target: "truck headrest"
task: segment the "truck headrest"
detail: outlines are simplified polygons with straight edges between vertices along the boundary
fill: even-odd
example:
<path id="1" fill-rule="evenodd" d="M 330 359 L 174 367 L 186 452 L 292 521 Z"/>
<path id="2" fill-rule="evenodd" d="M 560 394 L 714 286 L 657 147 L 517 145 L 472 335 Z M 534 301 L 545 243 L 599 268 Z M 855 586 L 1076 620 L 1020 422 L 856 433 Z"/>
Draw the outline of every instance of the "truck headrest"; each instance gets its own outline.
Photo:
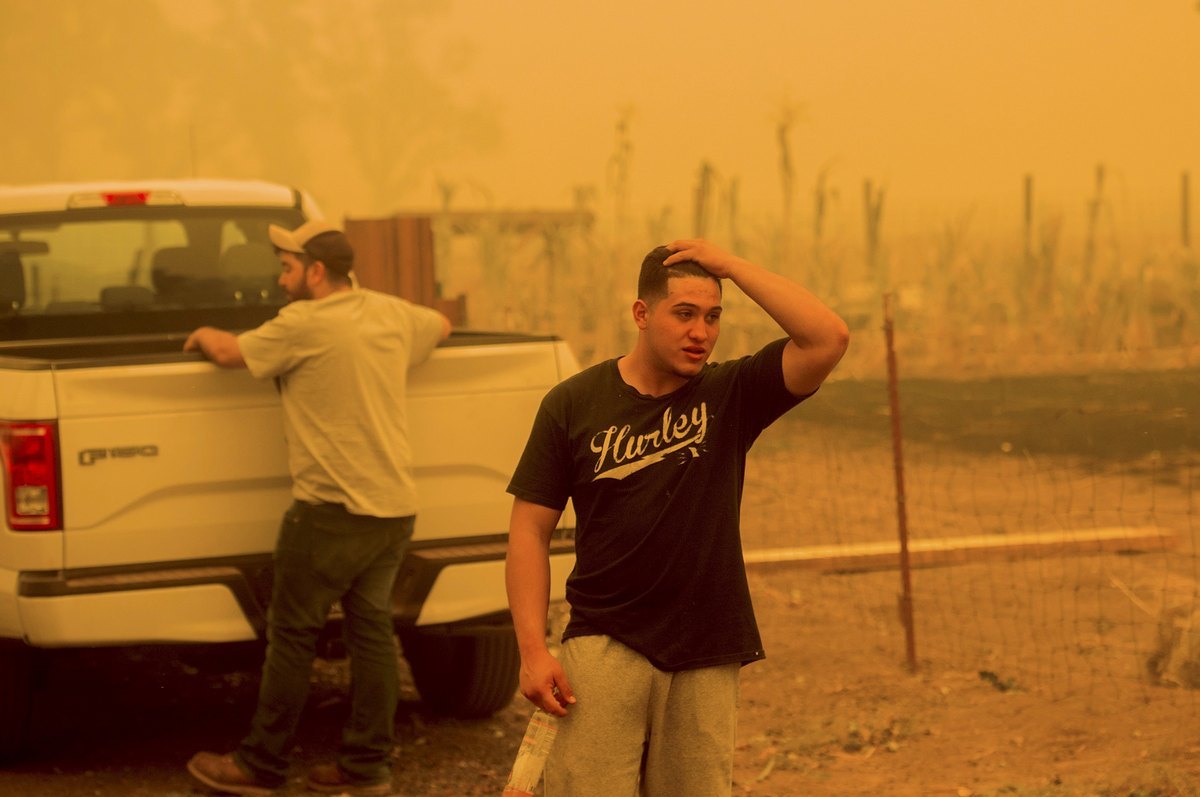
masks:
<path id="1" fill-rule="evenodd" d="M 17 252 L 0 251 L 0 313 L 20 308 L 24 305 L 26 288 L 23 264 Z"/>

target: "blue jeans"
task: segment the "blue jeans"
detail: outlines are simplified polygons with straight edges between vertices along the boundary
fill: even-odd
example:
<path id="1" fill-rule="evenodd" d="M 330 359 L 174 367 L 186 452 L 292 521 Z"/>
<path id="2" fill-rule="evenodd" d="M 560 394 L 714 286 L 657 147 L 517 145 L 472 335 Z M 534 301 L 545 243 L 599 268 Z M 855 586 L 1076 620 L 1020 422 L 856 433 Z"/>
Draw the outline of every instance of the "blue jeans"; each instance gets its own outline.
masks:
<path id="1" fill-rule="evenodd" d="M 372 783 L 391 777 L 390 757 L 393 746 L 394 716 L 398 699 L 398 667 L 391 606 L 394 581 L 414 526 L 414 517 L 380 518 L 352 515 L 339 505 L 296 502 L 285 513 L 274 556 L 274 583 L 268 615 L 268 645 L 256 711 L 249 732 L 235 753 L 238 760 L 264 784 L 278 786 L 285 782 L 288 770 L 287 751 L 307 699 L 317 642 L 334 601 L 340 601 L 344 615 L 344 637 L 351 665 L 351 705 L 338 754 L 338 765 L 351 782 Z"/>

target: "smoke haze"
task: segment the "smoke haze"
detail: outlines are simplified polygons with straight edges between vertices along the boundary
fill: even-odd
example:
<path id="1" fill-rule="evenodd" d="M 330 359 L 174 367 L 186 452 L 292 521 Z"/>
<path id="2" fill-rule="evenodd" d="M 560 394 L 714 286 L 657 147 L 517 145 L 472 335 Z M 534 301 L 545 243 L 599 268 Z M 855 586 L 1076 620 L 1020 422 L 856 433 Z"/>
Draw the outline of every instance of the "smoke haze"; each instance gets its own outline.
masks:
<path id="1" fill-rule="evenodd" d="M 614 156 L 623 147 L 629 206 L 651 214 L 671 206 L 685 219 L 702 162 L 719 185 L 735 185 L 746 213 L 781 214 L 785 141 L 797 212 L 802 212 L 818 174 L 849 205 L 866 178 L 887 189 L 893 229 L 939 223 L 972 209 L 1017 223 L 1023 175 L 1034 174 L 1041 202 L 1070 216 L 1082 211 L 1097 164 L 1105 164 L 1113 201 L 1129 226 L 1151 233 L 1174 228 L 1181 171 L 1200 172 L 1200 11 L 1184 0 L 1134 4 L 1121 0 L 807 0 L 611 2 L 585 5 L 544 0 L 426 2 L 371 0 L 131 0 L 123 2 L 4 0 L 0 71 L 11 114 L 1 133 L 0 182 L 198 174 L 270 178 L 308 186 L 332 215 L 385 213 L 401 208 L 455 206 L 562 207 L 612 186 Z"/>

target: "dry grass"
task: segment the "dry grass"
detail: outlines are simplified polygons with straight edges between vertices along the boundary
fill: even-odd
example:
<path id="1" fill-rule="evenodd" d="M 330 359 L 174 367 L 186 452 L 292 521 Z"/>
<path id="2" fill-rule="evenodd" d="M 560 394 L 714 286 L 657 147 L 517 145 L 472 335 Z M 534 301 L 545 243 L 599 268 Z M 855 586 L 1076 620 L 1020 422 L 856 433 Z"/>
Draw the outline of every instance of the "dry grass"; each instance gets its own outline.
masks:
<path id="1" fill-rule="evenodd" d="M 1200 360 L 1200 260 L 1195 251 L 1157 241 L 1136 246 L 1097 234 L 1068 246 L 1053 220 L 1040 224 L 1036 244 L 1027 250 L 1017 234 L 995 237 L 971 232 L 970 217 L 889 243 L 879 214 L 882 198 L 877 188 L 869 192 L 872 224 L 860 236 L 816 227 L 807 237 L 767 221 L 751 224 L 732 218 L 736 204 L 712 201 L 713 188 L 696 200 L 725 211 L 705 222 L 712 239 L 769 268 L 801 281 L 842 313 L 854 330 L 853 346 L 839 373 L 859 376 L 883 373 L 882 294 L 895 293 L 897 348 L 903 375 L 960 372 L 977 375 L 1023 373 L 1096 366 L 1188 367 Z M 633 299 L 637 267 L 646 251 L 668 239 L 691 233 L 668 222 L 683 215 L 667 209 L 640 223 L 600 213 L 593 227 L 513 230 L 483 229 L 469 236 L 438 232 L 439 275 L 445 295 L 466 294 L 469 324 L 477 328 L 554 332 L 570 341 L 585 363 L 621 353 L 631 340 L 628 309 Z M 726 291 L 727 319 L 718 357 L 744 354 L 777 334 L 776 325 L 738 291 Z"/>

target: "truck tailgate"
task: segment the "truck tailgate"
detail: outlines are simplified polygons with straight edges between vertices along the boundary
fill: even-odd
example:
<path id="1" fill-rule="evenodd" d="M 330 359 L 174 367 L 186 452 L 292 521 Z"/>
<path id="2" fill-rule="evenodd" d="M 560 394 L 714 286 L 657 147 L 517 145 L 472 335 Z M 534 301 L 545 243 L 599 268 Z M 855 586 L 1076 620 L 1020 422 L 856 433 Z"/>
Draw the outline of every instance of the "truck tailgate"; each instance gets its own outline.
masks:
<path id="1" fill-rule="evenodd" d="M 272 550 L 281 512 L 291 500 L 278 398 L 272 383 L 255 380 L 243 371 L 221 371 L 202 361 L 165 364 L 65 369 L 57 371 L 66 569 L 229 557 Z"/>
<path id="2" fill-rule="evenodd" d="M 279 398 L 272 382 L 256 380 L 244 371 L 224 371 L 201 361 L 64 369 L 56 371 L 64 504 L 65 568 L 72 570 L 153 562 L 208 561 L 266 552 L 273 548 L 281 514 L 291 499 Z M 506 535 L 511 498 L 504 492 L 542 396 L 560 377 L 562 343 L 545 342 L 441 347 L 409 376 L 410 428 L 420 506 L 414 539 L 417 546 L 443 541 L 501 539 Z"/>
<path id="3" fill-rule="evenodd" d="M 547 342 L 439 348 L 430 360 L 412 370 L 409 388 L 411 435 L 420 505 L 413 542 L 469 537 L 506 537 L 512 498 L 504 492 L 523 449 L 538 406 L 546 391 L 559 381 L 559 343 Z"/>

